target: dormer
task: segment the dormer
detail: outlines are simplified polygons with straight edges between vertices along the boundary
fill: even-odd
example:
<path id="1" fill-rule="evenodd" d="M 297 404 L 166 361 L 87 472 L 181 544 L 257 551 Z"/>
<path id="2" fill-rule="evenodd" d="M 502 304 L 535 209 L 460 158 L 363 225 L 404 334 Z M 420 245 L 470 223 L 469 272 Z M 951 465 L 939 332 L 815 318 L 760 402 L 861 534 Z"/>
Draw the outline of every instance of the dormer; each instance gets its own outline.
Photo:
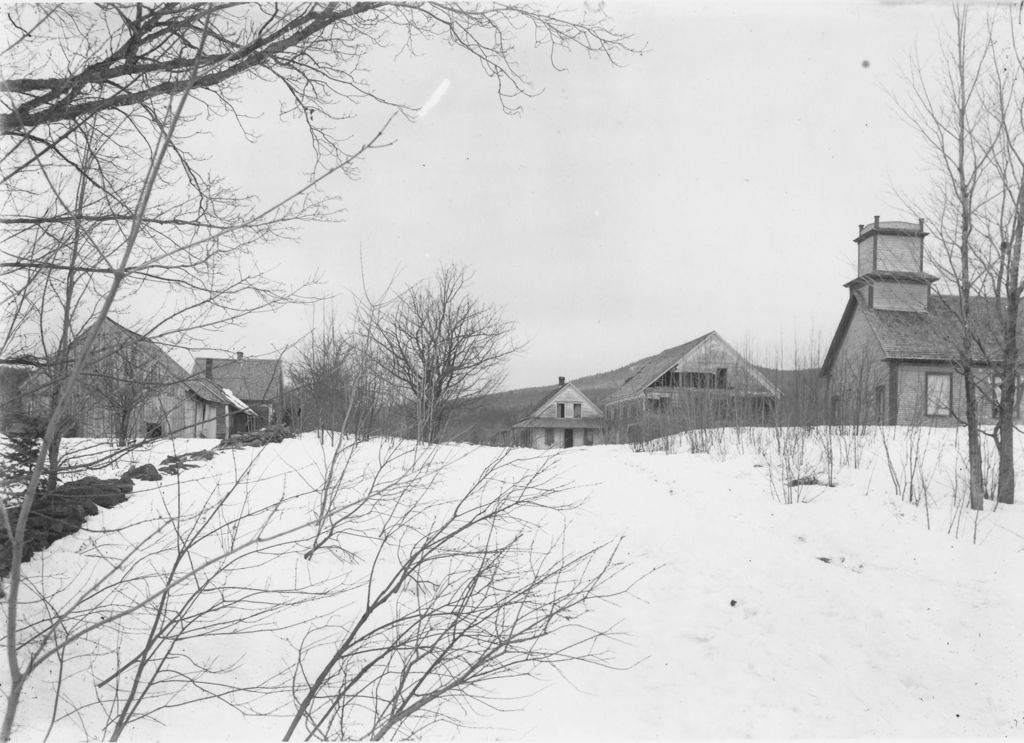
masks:
<path id="1" fill-rule="evenodd" d="M 876 215 L 872 223 L 859 226 L 858 236 L 854 241 L 858 247 L 858 277 L 846 285 L 857 298 L 861 305 L 869 309 L 920 312 L 927 312 L 930 286 L 937 278 L 923 272 L 923 242 L 925 235 L 923 218 L 917 222 L 891 221 L 882 222 Z"/>

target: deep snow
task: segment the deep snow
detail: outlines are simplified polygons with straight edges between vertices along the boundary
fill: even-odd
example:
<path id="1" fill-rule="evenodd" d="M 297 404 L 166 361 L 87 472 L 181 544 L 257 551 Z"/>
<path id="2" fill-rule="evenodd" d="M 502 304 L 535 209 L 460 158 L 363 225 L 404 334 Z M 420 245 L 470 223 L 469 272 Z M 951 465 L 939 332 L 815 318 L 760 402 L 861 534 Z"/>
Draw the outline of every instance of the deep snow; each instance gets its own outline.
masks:
<path id="1" fill-rule="evenodd" d="M 624 535 L 623 552 L 634 576 L 658 568 L 614 604 L 596 608 L 591 623 L 617 626 L 623 639 L 609 646 L 618 669 L 581 665 L 494 687 L 504 711 L 480 709 L 463 719 L 465 738 L 590 739 L 713 737 L 1020 736 L 1024 731 L 1024 591 L 1024 508 L 1015 504 L 975 516 L 963 510 L 961 431 L 889 429 L 846 440 L 835 449 L 835 487 L 811 485 L 787 491 L 803 502 L 783 504 L 783 469 L 769 429 L 741 434 L 723 432 L 706 453 L 688 454 L 686 440 L 668 443 L 669 454 L 612 446 L 565 450 L 548 457 L 514 451 L 520 469 L 547 465 L 567 489 L 564 498 L 587 500 L 570 514 L 565 539 L 579 549 Z M 221 501 L 221 519 L 248 512 L 243 532 L 261 523 L 272 532 L 292 530 L 308 543 L 311 533 L 300 528 L 315 507 L 315 490 L 326 473 L 330 450 L 309 435 L 265 448 L 231 451 L 158 484 L 140 483 L 128 502 L 88 521 L 87 529 L 55 544 L 24 567 L 34 587 L 57 605 L 69 605 L 113 561 L 151 552 L 130 587 L 133 592 L 165 573 L 172 537 L 168 517 L 179 512 L 193 517 Z M 297 603 L 274 620 L 278 629 L 238 635 L 254 619 L 252 605 L 219 616 L 221 634 L 190 641 L 184 654 L 194 661 L 214 656 L 240 664 L 225 677 L 250 684 L 290 658 L 314 606 Z M 138 637 L 116 632 L 110 623 L 76 646 L 82 657 L 68 660 L 59 709 L 90 705 L 55 726 L 53 738 L 103 737 L 111 687 L 96 688 L 96 681 L 132 652 Z M 207 700 L 162 711 L 126 730 L 125 739 L 279 739 L 286 723 Z M 237 573 L 256 585 L 328 585 L 338 577 L 338 562 L 318 556 L 307 562 L 293 544 L 270 542 Z M 465 488 L 500 450 L 451 444 L 430 450 L 445 466 L 434 490 L 452 495 Z M 58 665 L 51 659 L 34 676 L 19 712 L 18 738 L 40 736 L 49 724 Z M 927 485 L 928 510 L 898 497 L 880 436 L 886 435 L 897 479 L 908 474 L 913 452 L 922 453 L 915 481 Z M 208 445 L 207 441 L 160 442 L 107 469 L 111 471 Z M 362 446 L 350 471 L 375 470 L 387 445 L 377 440 Z M 823 478 L 825 469 L 819 444 L 808 443 L 799 467 Z M 89 598 L 92 619 L 117 610 L 109 592 Z M 384 468 L 399 478 L 403 459 Z M 353 494 L 366 482 L 351 480 Z M 214 549 L 205 541 L 195 553 Z"/>

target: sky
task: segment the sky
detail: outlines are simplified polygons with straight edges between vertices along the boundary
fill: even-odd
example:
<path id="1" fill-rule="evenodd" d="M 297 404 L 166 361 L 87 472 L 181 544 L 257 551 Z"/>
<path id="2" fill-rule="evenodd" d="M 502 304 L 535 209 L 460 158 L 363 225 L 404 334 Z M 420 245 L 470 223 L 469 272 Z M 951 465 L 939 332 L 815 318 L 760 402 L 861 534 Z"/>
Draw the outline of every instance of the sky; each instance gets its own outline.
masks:
<path id="1" fill-rule="evenodd" d="M 842 314 L 854 265 L 856 228 L 872 219 L 912 219 L 901 197 L 921 192 L 933 178 L 919 141 L 894 102 L 910 90 L 904 76 L 915 52 L 928 70 L 952 11 L 941 4 L 608 2 L 605 7 L 616 29 L 629 33 L 643 53 L 626 57 L 619 68 L 580 53 L 560 57 L 561 71 L 529 47 L 516 56 L 540 95 L 523 101 L 520 115 L 504 114 L 491 81 L 467 54 L 439 45 L 422 48 L 417 58 L 387 50 L 370 68 L 377 88 L 423 108 L 415 121 L 399 121 L 389 132 L 392 144 L 365 157 L 356 180 L 333 176 L 324 189 L 342 197 L 344 221 L 303 225 L 292 242 L 258 247 L 256 256 L 280 278 L 295 281 L 319 270 L 325 281 L 318 289 L 343 317 L 362 288 L 373 294 L 428 278 L 444 263 L 461 262 L 473 272 L 472 291 L 517 323 L 515 340 L 524 348 L 508 365 L 505 388 L 553 384 L 558 376 L 573 378 L 616 368 L 714 330 L 757 363 L 816 366 Z M 298 184 L 313 165 L 308 137 L 296 121 L 279 122 L 268 104 L 256 145 L 224 129 L 210 163 L 268 201 Z M 324 306 L 295 306 L 218 334 L 218 350 L 274 355 L 322 319 Z M 386 113 L 372 106 L 359 106 L 345 125 L 354 143 L 380 125 Z"/>

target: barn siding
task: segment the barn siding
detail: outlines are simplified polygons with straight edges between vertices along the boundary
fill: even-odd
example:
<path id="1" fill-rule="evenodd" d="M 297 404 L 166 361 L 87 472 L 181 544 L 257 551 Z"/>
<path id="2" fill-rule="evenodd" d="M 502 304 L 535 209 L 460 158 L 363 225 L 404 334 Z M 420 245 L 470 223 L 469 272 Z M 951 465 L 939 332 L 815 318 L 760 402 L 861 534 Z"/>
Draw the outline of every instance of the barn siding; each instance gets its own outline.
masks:
<path id="1" fill-rule="evenodd" d="M 881 412 L 881 420 L 887 420 L 887 410 L 875 411 L 875 391 L 882 386 L 888 392 L 890 380 L 888 363 L 884 360 L 881 346 L 866 320 L 858 305 L 854 313 L 828 377 L 829 412 L 832 420 L 837 423 L 864 423 L 877 422 Z M 891 393 L 883 393 L 886 409 L 891 403 Z"/>
<path id="2" fill-rule="evenodd" d="M 562 403 L 566 404 L 565 417 L 572 418 L 572 404 L 582 404 L 582 418 L 598 418 L 603 417 L 602 412 L 598 409 L 574 388 L 568 386 L 563 389 L 543 408 L 535 412 L 532 417 L 557 417 L 557 404 Z"/>
<path id="3" fill-rule="evenodd" d="M 898 362 L 898 396 L 899 400 L 898 423 L 902 425 L 926 424 L 931 425 L 955 425 L 966 420 L 966 388 L 964 376 L 956 371 L 952 364 L 933 363 L 929 364 L 909 362 Z M 926 391 L 926 374 L 946 374 L 952 374 L 952 415 L 939 417 L 925 415 Z M 980 423 L 994 423 L 991 399 L 991 377 L 987 368 L 975 368 L 979 417 Z"/>
<path id="4" fill-rule="evenodd" d="M 874 270 L 881 271 L 904 272 L 919 272 L 921 268 L 920 262 L 921 258 L 922 238 L 916 236 L 877 234 L 877 264 Z"/>
<path id="5" fill-rule="evenodd" d="M 531 448 L 546 450 L 563 448 L 563 433 L 565 429 L 553 427 L 554 437 L 552 445 L 545 444 L 545 428 L 529 428 L 530 434 Z M 573 429 L 573 447 L 580 447 L 585 446 L 585 438 L 584 429 Z M 603 428 L 592 428 L 594 439 L 593 445 L 600 445 L 605 443 L 605 437 Z"/>
<path id="6" fill-rule="evenodd" d="M 872 285 L 873 299 L 873 307 L 882 310 L 889 310 L 919 312 L 927 311 L 929 287 L 925 284 L 884 282 L 877 282 Z"/>

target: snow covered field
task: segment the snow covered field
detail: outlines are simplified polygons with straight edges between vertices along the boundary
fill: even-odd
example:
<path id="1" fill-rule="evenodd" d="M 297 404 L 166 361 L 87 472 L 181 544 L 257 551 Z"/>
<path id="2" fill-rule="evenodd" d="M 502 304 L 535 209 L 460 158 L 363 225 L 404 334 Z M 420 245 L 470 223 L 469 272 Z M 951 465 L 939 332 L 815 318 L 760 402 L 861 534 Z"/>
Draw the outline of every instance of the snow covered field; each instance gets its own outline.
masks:
<path id="1" fill-rule="evenodd" d="M 623 581 L 649 573 L 627 595 L 595 608 L 587 623 L 623 633 L 606 647 L 616 668 L 580 664 L 487 686 L 503 709 L 453 712 L 465 737 L 514 740 L 723 737 L 1018 736 L 1024 733 L 1024 507 L 1000 505 L 977 516 L 963 508 L 962 431 L 891 429 L 831 441 L 835 485 L 786 486 L 792 473 L 827 479 L 824 436 L 794 430 L 784 443 L 763 429 L 713 437 L 706 453 L 690 454 L 684 438 L 647 453 L 614 446 L 561 450 L 550 458 L 520 449 L 509 454 L 518 473 L 546 466 L 563 502 L 587 499 L 570 513 L 553 513 L 547 530 L 578 550 L 622 537 Z M 196 544 L 188 561 L 258 537 L 233 566 L 230 582 L 266 589 L 261 598 L 204 614 L 169 657 L 168 668 L 218 667 L 201 690 L 177 688 L 165 675 L 122 734 L 125 739 L 281 739 L 294 703 L 287 688 L 251 694 L 234 707 L 212 698 L 174 707 L 231 686 L 256 686 L 294 661 L 295 649 L 310 629 L 308 617 L 343 625 L 359 602 L 351 596 L 324 613 L 326 597 L 306 597 L 297 588 L 341 589 L 366 563 L 366 540 L 352 538 L 346 563 L 326 551 L 303 557 L 316 535 L 307 524 L 317 508 L 317 490 L 330 470 L 331 450 L 309 435 L 266 448 L 231 451 L 160 483 L 139 483 L 128 502 L 89 520 L 86 530 L 59 541 L 24 568 L 33 588 L 54 607 L 75 607 L 68 634 L 97 620 L 108 622 L 75 645 L 61 664 L 52 656 L 34 673 L 19 712 L 18 738 L 42 737 L 50 725 L 57 681 L 62 685 L 51 739 L 103 738 L 131 684 L 102 681 L 136 655 L 147 637 L 146 612 L 118 619 L 118 610 L 169 574 L 184 534 L 216 506 L 217 534 Z M 401 482 L 403 472 L 430 456 L 430 497 L 451 497 L 465 491 L 501 450 L 452 444 L 414 453 L 376 441 L 361 445 L 349 462 L 344 489 L 353 499 L 378 471 L 377 485 Z M 132 455 L 135 462 L 156 462 L 172 450 L 206 448 L 209 441 L 160 442 Z M 136 565 L 121 590 L 85 594 L 111 567 Z M 44 617 L 43 601 L 25 607 L 29 620 Z M 460 736 L 442 724 L 433 736 Z M 285 605 L 285 611 L 261 614 L 270 604 Z"/>

